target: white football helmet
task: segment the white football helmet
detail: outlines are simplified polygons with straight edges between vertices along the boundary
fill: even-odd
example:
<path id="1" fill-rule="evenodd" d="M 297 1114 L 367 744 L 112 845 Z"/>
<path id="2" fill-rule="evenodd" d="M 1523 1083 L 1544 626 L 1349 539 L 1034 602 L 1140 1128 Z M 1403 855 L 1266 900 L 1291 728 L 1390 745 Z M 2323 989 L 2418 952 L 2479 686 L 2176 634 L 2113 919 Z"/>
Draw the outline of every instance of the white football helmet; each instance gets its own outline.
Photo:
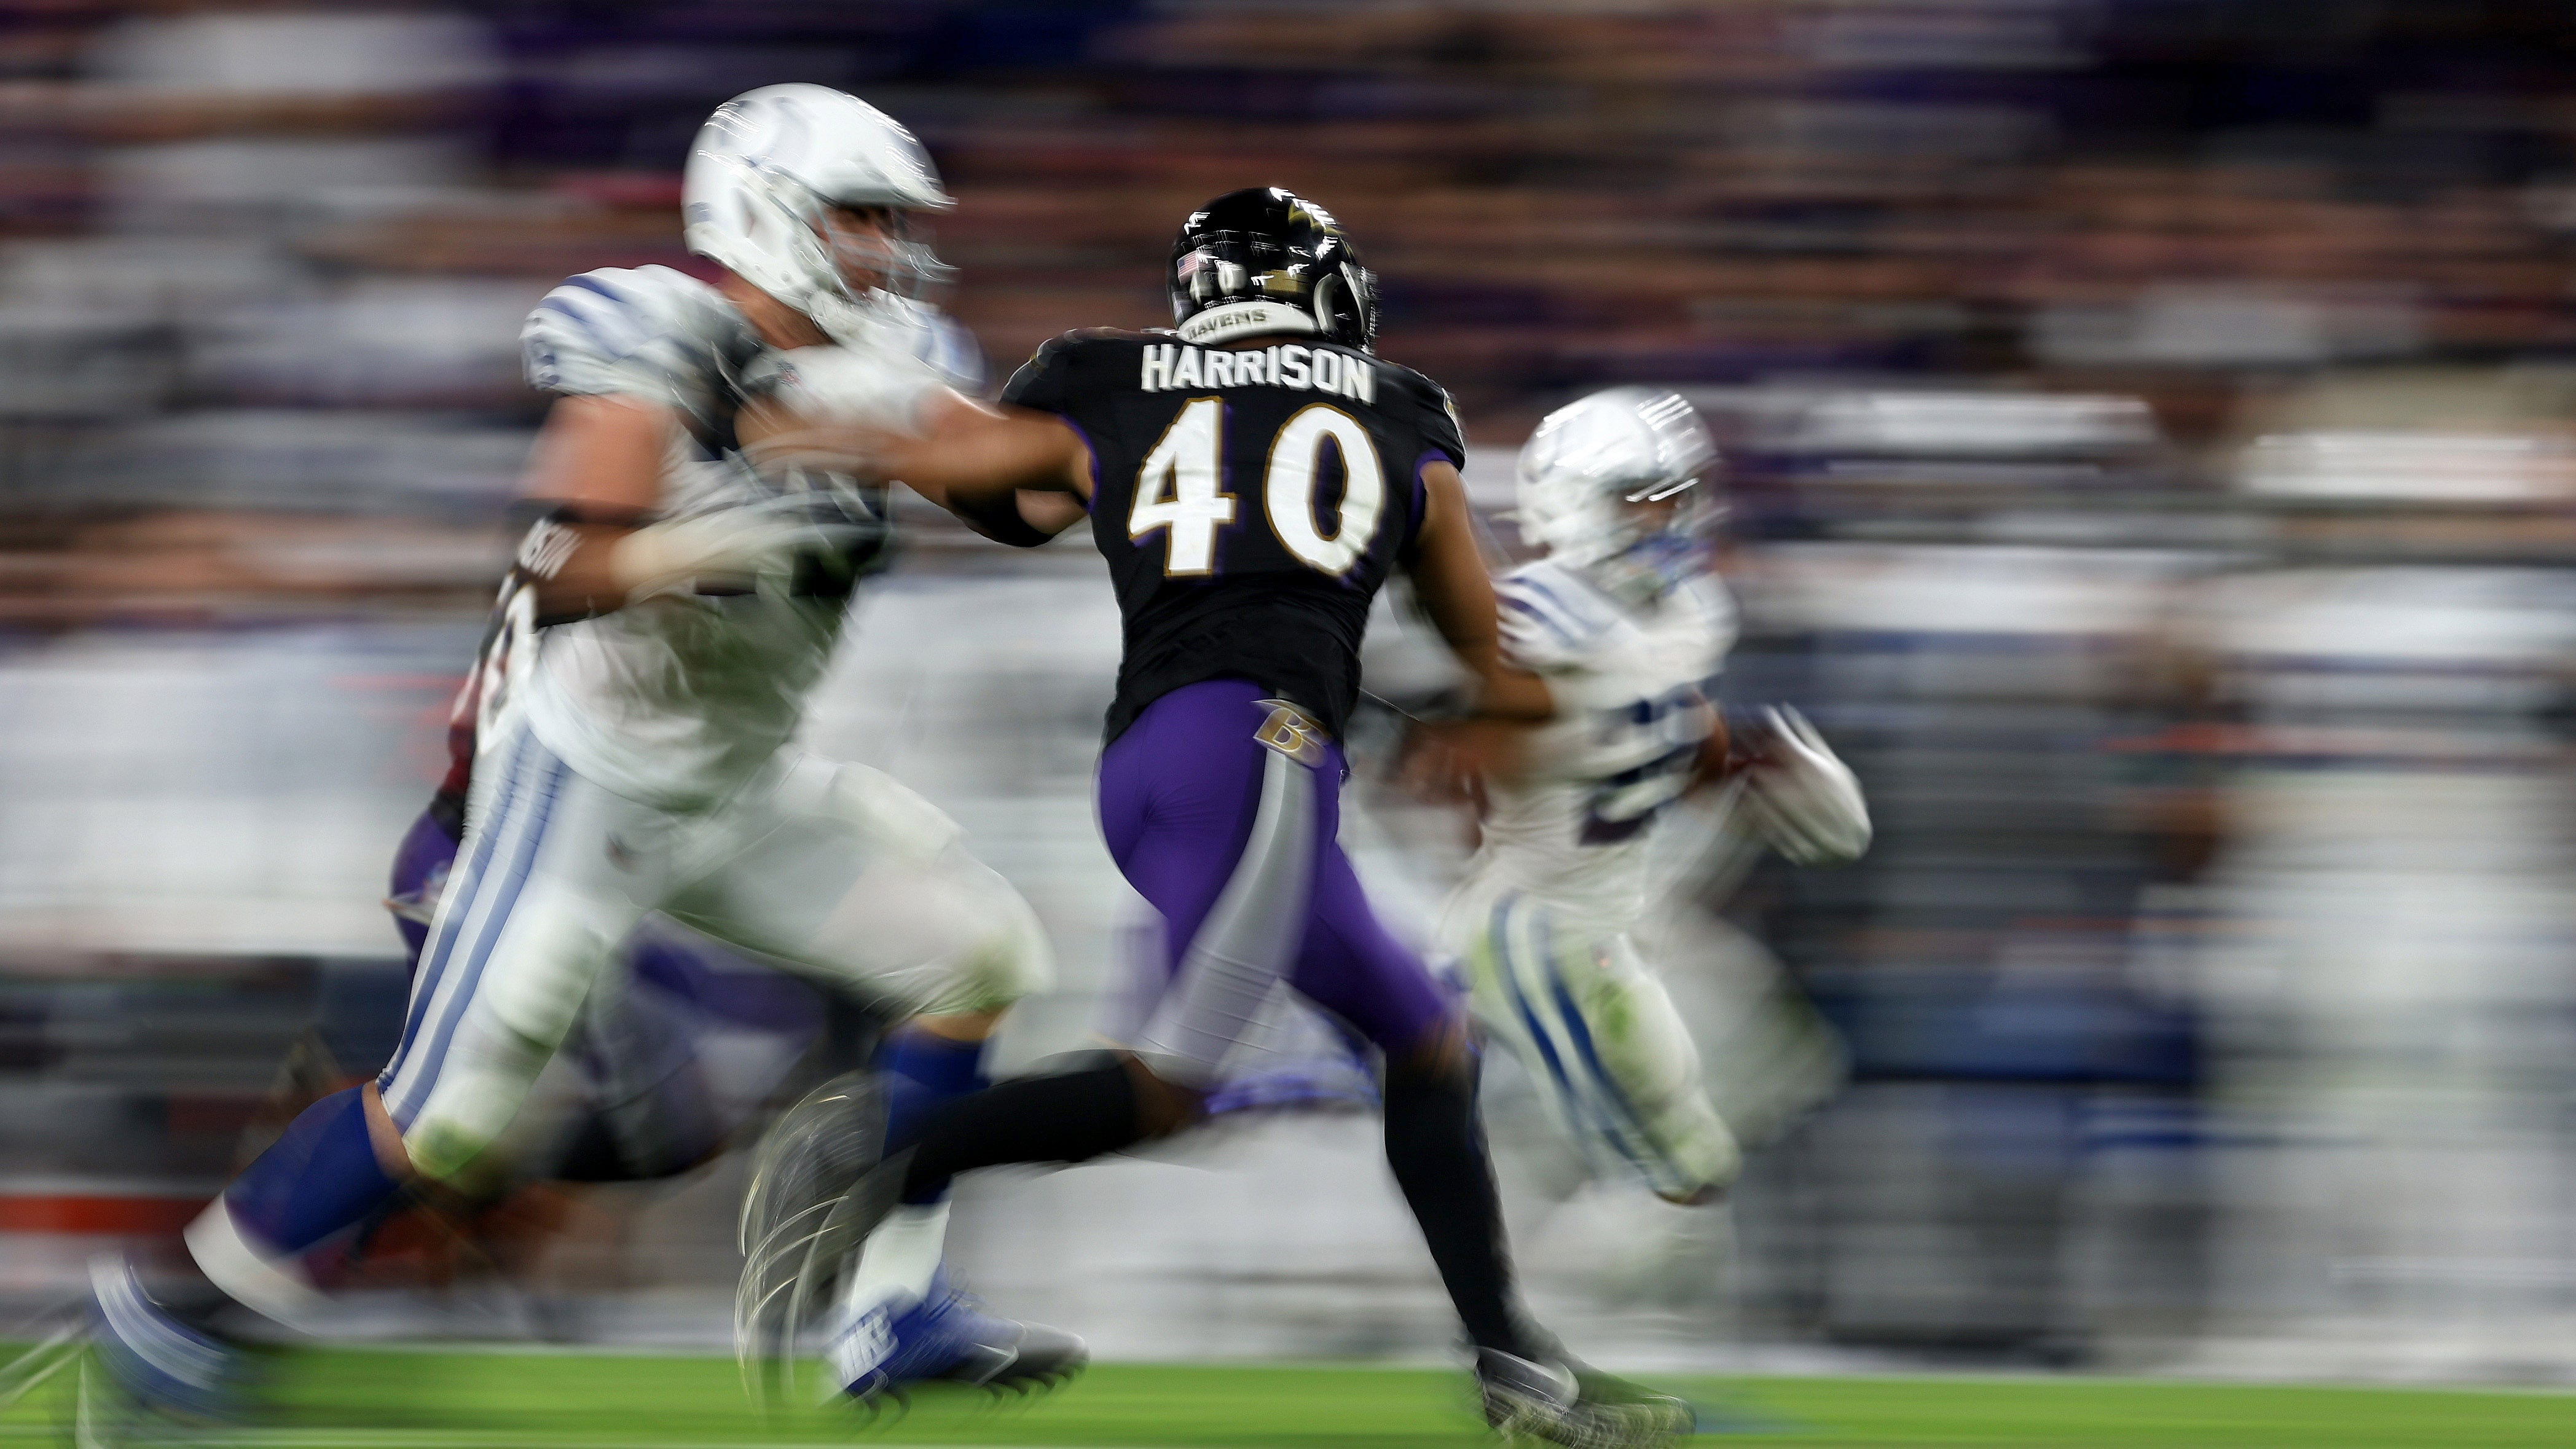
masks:
<path id="1" fill-rule="evenodd" d="M 1544 418 L 1519 455 L 1516 520 L 1525 540 L 1622 595 L 1640 599 L 1658 596 L 1698 563 L 1698 533 L 1711 517 L 1700 486 L 1719 461 L 1714 444 L 1690 403 L 1671 391 L 1629 385 L 1593 393 Z M 1627 505 L 1679 498 L 1679 505 L 1658 525 Z"/>
<path id="2" fill-rule="evenodd" d="M 953 206 L 925 152 L 906 128 L 858 98 L 817 84 L 793 83 L 758 88 L 721 105 L 697 134 L 683 177 L 684 241 L 691 251 L 716 261 L 778 300 L 804 313 L 837 341 L 855 343 L 879 297 L 854 290 L 844 273 L 843 256 L 825 229 L 827 211 L 835 207 L 884 207 L 902 211 L 939 211 Z M 888 287 L 908 292 L 948 271 L 921 243 L 898 241 L 855 259 L 886 278 Z"/>

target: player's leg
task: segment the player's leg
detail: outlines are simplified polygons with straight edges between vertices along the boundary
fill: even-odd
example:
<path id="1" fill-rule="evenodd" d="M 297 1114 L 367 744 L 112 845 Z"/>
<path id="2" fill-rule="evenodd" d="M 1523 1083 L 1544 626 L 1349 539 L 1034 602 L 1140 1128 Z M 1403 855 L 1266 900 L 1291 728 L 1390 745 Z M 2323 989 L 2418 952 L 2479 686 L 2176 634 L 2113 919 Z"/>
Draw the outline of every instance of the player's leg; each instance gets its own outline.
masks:
<path id="1" fill-rule="evenodd" d="M 1104 834 L 1121 871 L 1165 919 L 1164 986 L 1130 1055 L 1105 1067 L 1005 1084 L 945 1108 L 911 1146 L 903 1184 L 916 1190 L 958 1171 L 1005 1162 L 1076 1162 L 1168 1132 L 1190 1120 L 1237 1038 L 1284 978 L 1387 1050 L 1387 1155 L 1479 1354 L 1490 1419 L 1499 1427 L 1602 1448 L 1661 1441 L 1687 1425 L 1686 1409 L 1649 1395 L 1622 1409 L 1583 1391 L 1556 1351 L 1515 1312 L 1498 1203 L 1475 1114 L 1474 1078 L 1463 1013 L 1447 1003 L 1417 958 L 1397 945 L 1371 914 L 1336 840 L 1340 754 L 1319 731 L 1245 682 L 1219 679 L 1161 698 L 1103 755 L 1099 789 Z"/>
<path id="2" fill-rule="evenodd" d="M 626 968 L 601 973 L 565 1049 L 580 1049 L 583 1088 L 539 1122 L 519 1121 L 510 1134 L 513 1161 L 505 1181 L 632 1182 L 672 1177 L 715 1153 L 729 1127 L 721 1118 L 696 1059 L 697 1029 L 686 1004 L 698 954 L 714 954 L 714 947 L 644 933 L 622 947 Z M 396 853 L 387 899 L 415 973 L 464 833 L 464 801 L 441 793 L 407 831 Z M 657 986 L 643 984 L 656 966 L 663 981 Z"/>
<path id="3" fill-rule="evenodd" d="M 890 1139 L 894 1152 L 907 1153 L 904 1191 L 934 1191 L 955 1173 L 1014 1162 L 1082 1162 L 1177 1130 L 1195 1120 L 1220 1059 L 1295 958 L 1311 879 L 1317 810 L 1310 770 L 1256 739 L 1271 713 L 1257 685 L 1216 679 L 1176 690 L 1155 701 L 1102 755 L 1097 788 L 1104 837 L 1118 868 L 1163 918 L 1163 950 L 1139 968 L 1161 974 L 1139 994 L 1149 1003 L 1132 1052 L 1101 1065 L 1001 1084 L 940 1109 L 913 1137 Z"/>
<path id="4" fill-rule="evenodd" d="M 1010 884 L 965 851 L 958 827 L 929 803 L 876 770 L 806 757 L 788 763 L 738 810 L 741 845 L 670 901 L 673 918 L 725 940 L 773 955 L 817 980 L 906 1017 L 880 1045 L 874 1096 L 825 1095 L 833 1110 L 884 1111 L 880 1131 L 899 1136 L 914 1132 L 929 1111 L 981 1088 L 984 1044 L 1007 1006 L 1052 980 L 1052 953 L 1034 914 Z M 958 1377 L 986 1383 L 1023 1383 L 1056 1378 L 1079 1362 L 1080 1347 L 1063 1336 L 976 1314 L 951 1287 L 940 1267 L 949 1207 L 944 1183 L 895 1202 L 842 1277 L 832 1356 L 847 1388 L 864 1396 L 912 1379 Z M 776 1254 L 802 1241 L 795 1228 L 816 1205 L 803 1201 L 802 1168 L 756 1180 L 745 1214 L 750 1282 L 790 1266 Z M 779 1133 L 806 1131 L 807 1117 L 791 1114 Z"/>
<path id="5" fill-rule="evenodd" d="M 1740 1150 L 1703 1088 L 1697 1051 L 1671 1000 L 1626 935 L 1588 932 L 1522 892 L 1501 892 L 1494 898 L 1465 947 L 1472 997 L 1480 1021 L 1522 1059 L 1556 1123 L 1580 1144 L 1597 1171 L 1625 1171 L 1674 1202 L 1706 1201 L 1733 1179 L 1741 1164 Z"/>
<path id="6" fill-rule="evenodd" d="M 935 1209 L 956 1172 L 1005 1162 L 1077 1162 L 1175 1129 L 1195 1115 L 1198 1088 L 1127 1059 L 1103 1067 L 1007 1082 L 946 1100 L 889 1133 L 887 1161 L 841 1203 L 870 1201 L 861 1282 L 887 1252 L 920 1272 L 937 1258 L 923 1251 L 906 1215 Z M 1282 865 L 1280 854 L 1246 847 L 1265 837 L 1254 817 L 1263 773 L 1250 733 L 1262 716 L 1249 703 L 1258 690 L 1226 681 L 1215 714 L 1222 722 L 1223 748 L 1192 752 L 1199 713 L 1186 690 L 1166 699 L 1112 748 L 1103 768 L 1103 807 L 1115 856 L 1166 915 L 1183 917 L 1170 936 L 1185 949 L 1190 927 L 1216 905 L 1239 856 Z M 1020 982 L 1005 938 L 972 952 L 912 953 L 926 966 L 909 970 L 882 963 L 872 974 L 879 988 L 909 985 L 909 1000 L 941 1025 L 994 1009 Z M 846 937 L 882 945 L 908 933 L 881 929 L 889 918 L 919 927 L 995 917 L 995 911 L 923 910 L 918 872 L 872 871 L 843 891 L 839 933 L 816 929 L 816 940 Z M 843 1372 L 896 1362 L 906 1347 L 894 1324 L 859 1316 L 834 1345 Z M 756 1341 L 771 1332 L 768 1302 L 795 1292 L 766 1267 L 770 1254 L 756 1251 L 746 1269 L 744 1309 L 737 1318 Z M 841 1139 L 865 1138 L 872 1121 L 829 1096 L 811 1104 L 823 1121 L 812 1156 L 876 1157 L 832 1140 L 830 1114 L 842 1113 Z M 1152 869 L 1139 870 L 1140 853 L 1185 879 L 1189 900 L 1179 900 Z M 844 1379 L 853 1393 L 865 1396 L 886 1385 L 883 1367 Z M 899 1200 L 880 1227 L 873 1215 L 878 1196 Z M 785 1225 L 798 1224 L 809 1210 L 766 1215 Z M 1302 853 L 1291 851 L 1283 865 L 1302 872 Z M 783 1227 L 768 1234 L 793 1247 L 797 1239 Z M 1178 790 L 1157 792 L 1153 782 L 1178 778 Z M 1284 817 L 1292 833 L 1301 817 L 1293 809 Z M 803 1106 L 773 1136 L 787 1134 Z M 1245 879 L 1266 878 L 1258 866 Z M 872 1321 L 887 1331 L 864 1333 Z"/>
<path id="7" fill-rule="evenodd" d="M 1464 1010 L 1434 984 L 1417 955 L 1393 939 L 1371 910 L 1354 872 L 1329 829 L 1320 832 L 1310 917 L 1291 980 L 1302 995 L 1351 1024 L 1385 1053 L 1385 1137 L 1387 1158 L 1476 1352 L 1476 1371 L 1488 1420 L 1499 1432 L 1597 1448 L 1662 1443 L 1688 1431 L 1694 1418 L 1687 1404 L 1585 1368 L 1518 1310 L 1499 1199 L 1476 1106 L 1476 1071 Z"/>
<path id="8" fill-rule="evenodd" d="M 500 742 L 478 787 L 478 805 L 433 923 L 396 1053 L 374 1082 L 316 1104 L 243 1172 L 189 1232 L 191 1251 L 218 1287 L 251 1306 L 291 1320 L 303 1286 L 297 1258 L 383 1202 L 406 1174 L 439 1182 L 466 1170 L 515 1118 L 526 1093 L 570 1027 L 601 967 L 649 904 L 651 881 L 626 879 L 611 859 L 610 836 L 655 812 L 590 785 L 524 730 Z M 372 1176 L 357 1165 L 365 1161 L 392 1169 Z"/>
<path id="9" fill-rule="evenodd" d="M 572 1019 L 592 976 L 643 909 L 606 877 L 604 839 L 639 808 L 586 784 L 531 736 L 511 735 L 477 786 L 477 809 L 432 927 L 396 1057 L 379 1079 L 325 1097 L 304 1111 L 190 1226 L 185 1242 L 203 1283 L 179 1286 L 179 1313 L 193 1316 L 229 1300 L 294 1325 L 314 1303 L 316 1291 L 303 1266 L 307 1255 L 369 1217 L 414 1178 L 440 1179 L 464 1169 L 507 1124 Z M 172 1371 L 193 1364 L 220 1375 L 223 1360 L 197 1323 L 182 1322 L 133 1290 L 131 1274 L 120 1264 L 99 1274 L 102 1337 L 112 1369 L 132 1388 L 159 1395 Z M 171 1342 L 191 1342 L 196 1354 L 168 1353 Z M 125 1359 L 152 1370 L 127 1379 Z"/>
<path id="10" fill-rule="evenodd" d="M 1303 995 L 1352 1026 L 1383 1052 L 1386 1156 L 1472 1343 L 1479 1349 L 1536 1358 L 1539 1346 L 1516 1308 L 1495 1183 L 1476 1114 L 1474 1065 L 1463 1013 L 1439 990 L 1417 957 L 1393 938 L 1374 915 L 1346 857 L 1328 836 L 1319 854 L 1313 910 L 1290 981 Z"/>

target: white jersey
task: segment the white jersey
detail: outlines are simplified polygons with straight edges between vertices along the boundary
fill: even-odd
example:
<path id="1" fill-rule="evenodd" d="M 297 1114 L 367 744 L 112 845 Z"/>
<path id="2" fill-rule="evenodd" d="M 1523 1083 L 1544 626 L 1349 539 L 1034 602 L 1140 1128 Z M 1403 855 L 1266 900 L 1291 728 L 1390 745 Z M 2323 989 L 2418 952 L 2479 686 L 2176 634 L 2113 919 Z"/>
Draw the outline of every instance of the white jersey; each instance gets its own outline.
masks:
<path id="1" fill-rule="evenodd" d="M 1733 605 L 1713 576 L 1703 575 L 1648 606 L 1630 606 L 1594 586 L 1574 570 L 1544 559 L 1516 569 L 1496 585 L 1506 657 L 1546 678 L 1557 705 L 1556 718 L 1529 733 L 1519 775 L 1489 781 L 1483 843 L 1468 867 L 1468 884 L 1530 892 L 1572 919 L 1613 931 L 1630 927 L 1646 909 L 1648 831 L 1656 815 L 1687 787 L 1698 752 L 1714 725 L 1714 710 L 1701 688 L 1719 669 L 1736 633 Z"/>
<path id="2" fill-rule="evenodd" d="M 486 717 L 513 691 L 520 693 L 536 736 L 577 771 L 621 796 L 675 809 L 705 805 L 731 794 L 792 737 L 838 637 L 849 601 L 847 591 L 813 590 L 782 569 L 745 594 L 710 595 L 672 588 L 597 617 L 534 630 L 505 619 L 499 631 L 516 636 L 486 652 L 505 659 L 513 690 L 486 690 Z M 528 375 L 534 386 L 562 395 L 633 395 L 670 406 L 683 423 L 663 479 L 663 515 L 682 517 L 779 502 L 783 486 L 753 470 L 736 451 L 735 418 L 745 403 L 793 380 L 794 365 L 764 343 L 746 318 L 716 289 L 666 267 L 598 270 L 569 279 L 539 303 L 521 334 Z M 909 398 L 933 383 L 979 386 L 977 354 L 954 323 L 927 306 L 888 300 L 871 335 L 853 348 L 872 367 L 920 386 L 884 388 L 886 399 Z M 835 489 L 837 505 L 883 524 L 883 494 Z"/>

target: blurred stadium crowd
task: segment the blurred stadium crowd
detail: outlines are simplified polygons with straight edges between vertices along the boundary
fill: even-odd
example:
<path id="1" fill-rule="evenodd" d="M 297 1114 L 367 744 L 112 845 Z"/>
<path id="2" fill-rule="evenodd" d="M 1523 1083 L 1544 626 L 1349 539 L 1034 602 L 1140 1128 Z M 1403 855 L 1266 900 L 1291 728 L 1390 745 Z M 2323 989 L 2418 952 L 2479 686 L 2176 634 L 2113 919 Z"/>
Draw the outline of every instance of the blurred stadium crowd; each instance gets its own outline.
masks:
<path id="1" fill-rule="evenodd" d="M 1470 488 L 1508 498 L 1508 454 L 1547 407 L 1611 381 L 1683 387 L 1730 451 L 1729 575 L 1748 619 L 1728 698 L 1799 701 L 1872 792 L 1879 844 L 1850 870 L 1726 872 L 1706 959 L 1779 961 L 1839 1040 L 1849 1080 L 1823 1109 L 1783 1118 L 1738 1195 L 1731 1244 L 1695 1227 L 1653 1261 L 1609 1264 L 1608 1226 L 1541 1253 L 1543 1283 L 1693 1353 L 1813 1343 L 2202 1371 L 2576 1376 L 2576 875 L 2567 730 L 2576 622 L 2576 34 L 2545 7 L 2434 0 L 1785 0 L 1430 3 L 506 0 L 428 7 L 32 0 L 0 14 L 0 819 L 0 1279 L 49 1282 L 49 1230 L 140 1231 L 158 1219 L 59 1208 L 219 1171 L 298 1011 L 338 963 L 393 950 L 370 892 L 429 779 L 444 681 L 464 665 L 538 400 L 518 378 L 518 319 L 560 276 L 598 266 L 678 265 L 678 161 L 713 103 L 765 81 L 815 80 L 863 93 L 920 132 L 962 202 L 936 238 L 962 279 L 949 303 L 1004 371 L 1066 326 L 1160 322 L 1159 265 L 1178 217 L 1219 190 L 1275 182 L 1329 203 L 1366 247 L 1387 291 L 1384 353 L 1449 385 L 1480 450 Z M 1115 927 L 1085 803 L 1108 621 L 1086 602 L 1079 648 L 1024 637 L 975 587 L 1067 598 L 1095 565 L 1062 549 L 1022 567 L 931 526 L 824 721 L 958 809 L 1095 981 Z M 1266 1349 L 1388 1347 L 1321 1328 Z"/>

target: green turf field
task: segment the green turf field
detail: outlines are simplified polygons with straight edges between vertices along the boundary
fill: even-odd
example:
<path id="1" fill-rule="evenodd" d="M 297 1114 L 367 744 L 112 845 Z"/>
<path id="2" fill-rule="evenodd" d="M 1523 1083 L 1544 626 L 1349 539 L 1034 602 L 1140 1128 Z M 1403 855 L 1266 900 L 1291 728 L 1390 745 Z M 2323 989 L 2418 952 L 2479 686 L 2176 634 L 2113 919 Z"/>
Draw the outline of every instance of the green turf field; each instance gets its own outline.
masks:
<path id="1" fill-rule="evenodd" d="M 766 1424 L 749 1409 L 730 1360 L 694 1357 L 402 1352 L 312 1352 L 281 1363 L 277 1385 L 288 1406 L 281 1427 L 227 1437 L 228 1442 L 365 1449 L 591 1445 L 675 1449 L 787 1444 L 982 1445 L 1051 1449 L 1185 1449 L 1189 1446 L 1276 1446 L 1280 1449 L 1457 1449 L 1489 1443 L 1469 1411 L 1463 1376 L 1393 1368 L 1100 1366 L 1052 1397 L 997 1406 L 966 1392 L 925 1395 L 906 1413 L 867 1423 L 843 1411 L 804 1411 Z M 2227 1449 L 2576 1446 L 2576 1394 L 2252 1387 L 2071 1379 L 2006 1381 L 1951 1378 L 1663 1380 L 1706 1406 L 1711 1429 L 1702 1442 L 1832 1446 L 2131 1446 L 2140 1449 Z M 56 1435 L 66 1416 L 63 1375 L 19 1405 L 0 1430 L 18 1438 Z"/>

